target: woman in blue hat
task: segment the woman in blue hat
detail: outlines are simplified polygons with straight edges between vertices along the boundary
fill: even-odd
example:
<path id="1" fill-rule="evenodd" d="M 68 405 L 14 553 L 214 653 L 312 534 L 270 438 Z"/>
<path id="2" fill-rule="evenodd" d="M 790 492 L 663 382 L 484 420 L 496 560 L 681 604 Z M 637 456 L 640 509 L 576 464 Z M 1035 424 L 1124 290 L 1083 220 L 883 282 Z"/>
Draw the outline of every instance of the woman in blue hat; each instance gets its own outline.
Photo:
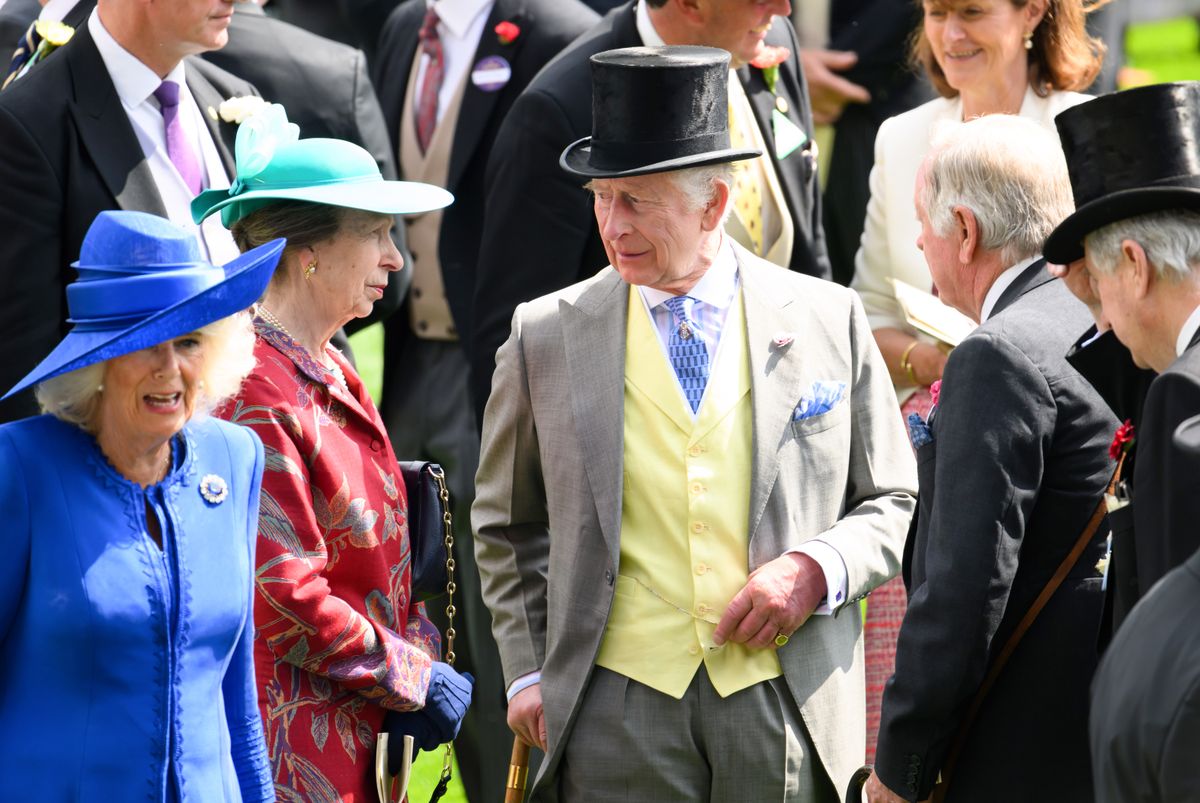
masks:
<path id="1" fill-rule="evenodd" d="M 404 484 L 381 417 L 350 363 L 329 342 L 346 321 L 368 315 L 402 261 L 389 234 L 396 215 L 442 208 L 453 199 L 445 190 L 424 184 L 383 180 L 372 157 L 364 149 L 337 139 L 301 139 L 278 105 L 243 122 L 234 147 L 238 173 L 231 189 L 204 192 L 192 203 L 196 222 L 218 211 L 244 251 L 281 236 L 289 242 L 255 316 L 257 370 L 220 414 L 257 432 L 267 448 L 257 551 L 256 654 L 261 706 L 276 791 L 284 800 L 375 800 L 374 747 L 387 711 L 401 712 L 398 725 L 426 750 L 454 737 L 469 704 L 473 681 L 440 661 L 440 637 L 411 593 L 410 549 Z"/>
<path id="2" fill-rule="evenodd" d="M 203 261 L 193 234 L 153 214 L 117 211 L 100 213 L 84 238 L 77 280 L 66 289 L 71 329 L 61 344 L 8 394 L 33 386 L 45 414 L 0 426 L 0 509 L 6 554 L 0 565 L 0 800 L 274 801 L 257 706 L 252 659 L 252 575 L 263 450 L 256 436 L 205 414 L 233 393 L 254 364 L 247 308 L 263 292 L 284 244 L 266 243 L 220 269 Z"/>

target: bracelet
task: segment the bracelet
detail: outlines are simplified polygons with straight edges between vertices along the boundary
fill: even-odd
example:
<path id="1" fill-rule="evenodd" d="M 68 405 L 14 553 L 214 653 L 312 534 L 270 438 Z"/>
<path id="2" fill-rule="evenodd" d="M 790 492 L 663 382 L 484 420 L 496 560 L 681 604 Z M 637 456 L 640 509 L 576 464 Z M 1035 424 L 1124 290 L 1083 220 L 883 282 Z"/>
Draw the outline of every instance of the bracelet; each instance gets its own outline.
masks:
<path id="1" fill-rule="evenodd" d="M 914 339 L 903 352 L 900 358 L 899 366 L 906 374 L 914 386 L 920 385 L 917 379 L 914 368 L 909 358 L 913 350 L 920 344 L 919 340 Z"/>

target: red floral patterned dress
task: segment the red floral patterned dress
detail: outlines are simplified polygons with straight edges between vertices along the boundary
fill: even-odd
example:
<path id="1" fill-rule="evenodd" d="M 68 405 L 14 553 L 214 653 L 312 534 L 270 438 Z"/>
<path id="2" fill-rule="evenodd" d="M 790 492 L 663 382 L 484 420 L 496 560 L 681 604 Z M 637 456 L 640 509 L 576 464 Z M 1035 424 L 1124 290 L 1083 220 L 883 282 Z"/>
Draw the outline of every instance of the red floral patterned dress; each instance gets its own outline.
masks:
<path id="1" fill-rule="evenodd" d="M 255 430 L 266 448 L 256 559 L 255 663 L 261 709 L 277 796 L 280 801 L 375 801 L 373 773 L 374 742 L 386 709 L 411 710 L 423 706 L 432 662 L 439 655 L 439 635 L 419 604 L 410 600 L 410 551 L 404 485 L 380 416 L 353 369 L 335 352 L 334 358 L 346 376 L 346 387 L 285 333 L 256 318 L 256 368 L 239 395 L 220 411 L 221 416 Z"/>

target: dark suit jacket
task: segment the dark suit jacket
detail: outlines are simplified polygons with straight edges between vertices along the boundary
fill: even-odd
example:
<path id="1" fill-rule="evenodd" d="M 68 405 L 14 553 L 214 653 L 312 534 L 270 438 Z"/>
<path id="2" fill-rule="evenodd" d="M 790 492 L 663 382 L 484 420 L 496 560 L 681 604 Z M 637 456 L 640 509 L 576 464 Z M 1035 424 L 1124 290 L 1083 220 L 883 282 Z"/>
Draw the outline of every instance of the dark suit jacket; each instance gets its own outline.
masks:
<path id="1" fill-rule="evenodd" d="M 41 8 L 37 0 L 8 0 L 0 8 L 0 70 L 6 74 L 10 59 L 20 40 L 29 26 L 39 15 Z M 0 83 L 4 78 L 0 77 Z"/>
<path id="2" fill-rule="evenodd" d="M 835 137 L 823 198 L 823 221 L 833 280 L 848 286 L 853 277 L 855 256 L 859 248 L 870 194 L 869 177 L 874 161 L 875 138 L 880 126 L 886 119 L 916 107 L 934 96 L 932 88 L 908 62 L 910 36 L 920 22 L 920 8 L 908 0 L 837 0 L 830 3 L 830 49 L 854 52 L 860 57 L 855 66 L 843 74 L 845 78 L 866 88 L 872 96 L 868 104 L 848 104 L 835 125 Z"/>
<path id="3" fill-rule="evenodd" d="M 1200 472 L 1195 471 L 1195 460 L 1174 444 L 1173 435 L 1179 424 L 1200 412 L 1200 334 L 1196 335 L 1185 353 L 1150 384 L 1136 435 L 1137 457 L 1133 472 L 1133 516 L 1138 586 L 1142 595 L 1169 571 L 1182 563 L 1200 548 Z"/>
<path id="4" fill-rule="evenodd" d="M 165 214 L 165 209 L 139 143 L 97 49 L 85 25 L 80 27 L 70 42 L 0 94 L 0 199 L 0 364 L 0 387 L 10 388 L 48 353 L 66 332 L 65 286 L 75 277 L 68 265 L 78 258 L 84 234 L 99 211 L 119 208 Z M 187 61 L 187 84 L 201 110 L 231 97 L 256 93 L 250 84 L 194 57 Z M 236 128 L 205 117 L 229 175 L 233 174 L 232 146 Z M 0 422 L 22 417 L 38 412 L 30 392 L 0 403 Z"/>
<path id="5" fill-rule="evenodd" d="M 255 3 L 238 3 L 230 25 L 228 43 L 224 48 L 204 54 L 200 57 L 252 83 L 267 100 L 284 105 L 290 120 L 299 126 L 301 138 L 321 137 L 342 139 L 361 146 L 372 153 L 385 179 L 397 178 L 394 155 L 382 111 L 368 75 L 366 59 L 361 51 L 268 16 Z M 350 334 L 376 321 L 385 319 L 400 307 L 407 284 L 408 272 L 390 273 L 386 296 L 377 303 L 370 317 L 351 320 L 345 328 Z M 407 254 L 402 218 L 398 216 L 394 236 L 403 254 Z"/>
<path id="6" fill-rule="evenodd" d="M 513 69 L 510 80 L 498 91 L 483 91 L 468 80 L 452 144 L 446 187 L 456 199 L 443 213 L 438 253 L 446 293 L 456 329 L 465 344 L 472 330 L 471 311 L 485 210 L 484 173 L 500 126 L 519 95 L 540 68 L 599 18 L 577 0 L 496 0 L 471 63 L 493 56 L 503 57 Z M 418 36 L 427 7 L 423 1 L 405 3 L 392 14 L 381 36 L 379 54 L 373 73 L 395 153 L 400 147 L 401 117 L 411 69 L 419 53 Z M 388 351 L 398 354 L 399 343 L 408 333 L 407 316 L 399 316 L 388 330 Z M 501 21 L 511 21 L 520 28 L 520 36 L 505 46 L 492 31 Z M 413 135 L 413 124 L 410 119 L 406 132 Z"/>
<path id="7" fill-rule="evenodd" d="M 1074 334 L 1087 326 L 1090 314 L 1038 261 L 1024 271 L 999 299 L 994 315 L 953 351 L 946 365 L 938 408 L 931 415 L 934 440 L 917 450 L 921 512 L 905 577 L 910 599 L 897 644 L 895 673 L 885 688 L 875 768 L 884 784 L 910 801 L 927 798 L 967 707 L 1001 647 L 1083 531 L 1100 500 L 1113 468 L 1106 450 L 1117 422 L 1101 397 L 1063 358 Z M 949 792 L 953 801 L 1091 801 L 1086 732 L 1087 689 L 1096 661 L 1096 640 L 1102 604 L 1101 579 L 1094 566 L 1104 552 L 1106 528 L 1102 526 L 1081 558 L 1025 636 L 989 694 L 966 741 Z"/>
<path id="8" fill-rule="evenodd" d="M 1151 383 L 1156 375 L 1153 371 L 1137 368 L 1129 351 L 1110 329 L 1096 338 L 1096 327 L 1092 326 L 1076 342 L 1067 355 L 1068 362 L 1087 379 L 1111 408 L 1119 421 L 1130 421 L 1136 428 L 1141 425 L 1143 407 Z M 1111 513 L 1109 518 L 1112 535 L 1112 554 L 1109 566 L 1105 600 L 1105 613 L 1100 636 L 1101 647 L 1107 644 L 1112 634 L 1121 624 L 1140 596 L 1137 568 L 1137 547 L 1135 543 L 1132 508 L 1127 507 Z M 1136 443 L 1127 453 L 1122 474 L 1131 486 L 1136 462 Z"/>
<path id="9" fill-rule="evenodd" d="M 1097 803 L 1177 803 L 1200 800 L 1200 764 L 1197 760 L 1197 747 L 1200 743 L 1200 629 L 1196 625 L 1196 613 L 1200 608 L 1200 552 L 1170 572 L 1136 607 L 1102 659 L 1092 687 L 1092 703 L 1089 727 Z M 1192 473 L 1200 469 L 1193 458 Z"/>
<path id="10" fill-rule="evenodd" d="M 515 104 L 500 131 L 488 166 L 487 203 L 474 304 L 475 329 L 468 347 L 472 373 L 472 392 L 480 418 L 490 390 L 496 349 L 507 339 L 512 314 L 517 304 L 563 288 L 590 276 L 608 263 L 596 225 L 589 196 L 579 180 L 560 170 L 558 159 L 565 146 L 592 133 L 590 56 L 608 49 L 640 45 L 633 2 L 628 2 L 612 11 L 542 70 Z M 795 242 L 790 269 L 824 278 L 830 277 L 822 229 L 814 159 L 808 145 L 775 162 L 795 230 Z M 781 65 L 776 89 L 788 105 L 788 118 L 808 134 L 813 132 L 806 85 L 795 56 Z M 770 122 L 776 99 L 764 82 L 761 70 L 744 67 L 738 72 L 772 153 L 774 137 Z M 795 54 L 799 47 L 791 23 L 779 17 L 767 37 L 767 44 L 786 46 Z"/>
<path id="11" fill-rule="evenodd" d="M 364 51 L 369 61 L 373 64 L 380 32 L 392 11 L 400 4 L 420 5 L 424 0 L 271 0 L 267 8 L 272 15 L 324 37 L 347 44 Z"/>

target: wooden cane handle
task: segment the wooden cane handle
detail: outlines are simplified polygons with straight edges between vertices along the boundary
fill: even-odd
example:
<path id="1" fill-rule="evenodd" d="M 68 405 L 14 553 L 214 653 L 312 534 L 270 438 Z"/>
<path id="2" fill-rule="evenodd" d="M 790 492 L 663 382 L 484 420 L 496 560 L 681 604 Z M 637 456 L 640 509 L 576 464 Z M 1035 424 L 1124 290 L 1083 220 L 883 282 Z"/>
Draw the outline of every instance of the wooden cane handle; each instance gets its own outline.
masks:
<path id="1" fill-rule="evenodd" d="M 505 792 L 504 803 L 523 803 L 528 777 L 530 746 L 519 737 L 514 737 L 514 740 Z"/>

